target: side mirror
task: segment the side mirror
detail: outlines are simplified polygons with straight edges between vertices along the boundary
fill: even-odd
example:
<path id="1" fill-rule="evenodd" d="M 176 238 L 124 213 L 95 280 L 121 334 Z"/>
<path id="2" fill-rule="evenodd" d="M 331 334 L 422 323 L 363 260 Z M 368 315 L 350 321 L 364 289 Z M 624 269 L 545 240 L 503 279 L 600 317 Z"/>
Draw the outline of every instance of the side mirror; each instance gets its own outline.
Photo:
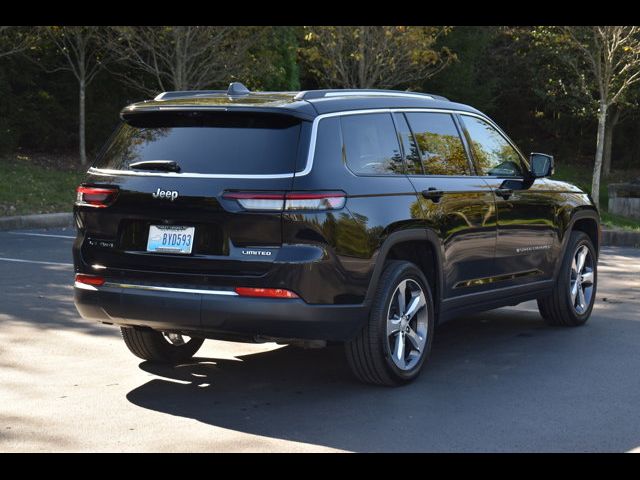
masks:
<path id="1" fill-rule="evenodd" d="M 541 153 L 530 153 L 530 159 L 531 173 L 532 177 L 537 178 L 550 177 L 554 172 L 554 160 L 553 156 Z"/>

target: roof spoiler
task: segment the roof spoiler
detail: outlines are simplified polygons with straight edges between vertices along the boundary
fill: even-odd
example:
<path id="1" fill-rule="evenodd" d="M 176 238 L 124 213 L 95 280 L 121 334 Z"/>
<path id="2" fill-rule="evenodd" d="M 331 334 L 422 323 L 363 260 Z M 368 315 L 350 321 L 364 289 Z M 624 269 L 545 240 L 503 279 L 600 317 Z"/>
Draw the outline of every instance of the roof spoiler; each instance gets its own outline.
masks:
<path id="1" fill-rule="evenodd" d="M 220 96 L 225 95 L 231 97 L 249 95 L 251 92 L 246 86 L 239 82 L 231 82 L 227 90 L 199 90 L 177 91 L 169 91 L 161 93 L 154 98 L 155 101 L 163 100 L 167 100 L 185 97 L 204 96 Z"/>

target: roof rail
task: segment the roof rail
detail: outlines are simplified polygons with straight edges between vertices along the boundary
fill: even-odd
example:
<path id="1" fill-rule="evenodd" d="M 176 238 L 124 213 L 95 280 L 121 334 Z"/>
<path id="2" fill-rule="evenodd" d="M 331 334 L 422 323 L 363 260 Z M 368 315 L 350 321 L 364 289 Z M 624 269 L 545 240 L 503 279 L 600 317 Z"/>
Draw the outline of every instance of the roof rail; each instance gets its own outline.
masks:
<path id="1" fill-rule="evenodd" d="M 294 97 L 298 100 L 307 100 L 323 98 L 354 96 L 378 96 L 407 97 L 427 99 L 432 99 L 444 101 L 449 101 L 449 99 L 439 95 L 430 94 L 418 92 L 402 91 L 375 89 L 329 89 L 325 90 L 321 90 L 301 91 Z"/>

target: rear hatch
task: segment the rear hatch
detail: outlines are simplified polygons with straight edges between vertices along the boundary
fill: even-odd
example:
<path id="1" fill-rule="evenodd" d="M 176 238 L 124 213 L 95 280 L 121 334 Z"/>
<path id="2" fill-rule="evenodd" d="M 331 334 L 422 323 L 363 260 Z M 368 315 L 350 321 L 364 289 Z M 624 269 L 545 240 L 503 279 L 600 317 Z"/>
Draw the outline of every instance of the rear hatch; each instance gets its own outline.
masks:
<path id="1" fill-rule="evenodd" d="M 207 111 L 163 111 L 137 114 L 129 118 L 118 128 L 92 168 L 83 187 L 89 189 L 84 202 L 80 195 L 76 210 L 81 236 L 81 259 L 87 267 L 104 270 L 106 275 L 117 275 L 132 278 L 156 272 L 168 281 L 216 283 L 212 276 L 260 276 L 267 272 L 282 242 L 281 212 L 246 211 L 233 199 L 223 198 L 224 192 L 284 192 L 291 189 L 297 162 L 306 157 L 307 142 L 300 141 L 301 133 L 308 128 L 308 123 L 289 115 L 257 112 Z M 91 206 L 92 193 L 101 192 L 114 190 L 112 196 Z"/>

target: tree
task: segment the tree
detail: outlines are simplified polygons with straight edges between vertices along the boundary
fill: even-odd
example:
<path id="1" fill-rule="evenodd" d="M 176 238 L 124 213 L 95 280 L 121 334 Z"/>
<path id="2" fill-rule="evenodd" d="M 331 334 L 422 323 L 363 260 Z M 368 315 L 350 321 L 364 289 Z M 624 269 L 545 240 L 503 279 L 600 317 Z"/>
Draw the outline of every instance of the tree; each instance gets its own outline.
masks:
<path id="1" fill-rule="evenodd" d="M 28 35 L 18 27 L 8 26 L 0 26 L 0 58 L 22 52 L 28 48 L 30 39 Z"/>
<path id="2" fill-rule="evenodd" d="M 451 27 L 383 26 L 315 26 L 305 28 L 305 44 L 301 49 L 301 54 L 308 67 L 323 86 L 341 88 L 387 88 L 419 84 L 440 71 L 455 59 L 455 55 L 445 46 L 437 50 L 434 45 L 438 39 L 449 31 Z"/>
<path id="3" fill-rule="evenodd" d="M 109 46 L 122 63 L 141 73 L 143 77 L 134 77 L 129 74 L 120 75 L 125 82 L 150 95 L 169 90 L 179 90 L 200 89 L 223 84 L 241 73 L 247 61 L 247 51 L 259 41 L 259 35 L 255 35 L 255 29 L 248 27 L 220 26 L 141 26 L 139 27 L 115 27 L 110 31 Z"/>
<path id="4" fill-rule="evenodd" d="M 549 29 L 539 28 L 539 37 L 545 39 L 547 43 L 555 47 L 566 64 L 579 73 L 578 77 L 586 97 L 597 102 L 597 116 L 598 122 L 595 158 L 591 192 L 595 204 L 599 207 L 599 196 L 600 182 L 605 146 L 605 140 L 610 108 L 621 103 L 632 85 L 640 81 L 640 27 L 632 26 L 597 26 L 577 27 L 570 26 Z"/>
<path id="5" fill-rule="evenodd" d="M 614 105 L 610 107 L 606 124 L 603 149 L 603 159 L 602 176 L 606 178 L 610 175 L 612 159 L 612 151 L 613 135 L 615 127 L 618 123 L 623 109 L 619 106 Z"/>
<path id="6" fill-rule="evenodd" d="M 63 70 L 71 72 L 78 82 L 79 118 L 79 144 L 80 164 L 87 165 L 85 128 L 86 122 L 86 89 L 96 76 L 108 63 L 111 59 L 100 34 L 100 27 L 90 26 L 52 26 L 44 28 L 50 39 L 56 46 L 62 57 L 62 62 L 56 67 L 48 71 L 53 72 Z"/>

